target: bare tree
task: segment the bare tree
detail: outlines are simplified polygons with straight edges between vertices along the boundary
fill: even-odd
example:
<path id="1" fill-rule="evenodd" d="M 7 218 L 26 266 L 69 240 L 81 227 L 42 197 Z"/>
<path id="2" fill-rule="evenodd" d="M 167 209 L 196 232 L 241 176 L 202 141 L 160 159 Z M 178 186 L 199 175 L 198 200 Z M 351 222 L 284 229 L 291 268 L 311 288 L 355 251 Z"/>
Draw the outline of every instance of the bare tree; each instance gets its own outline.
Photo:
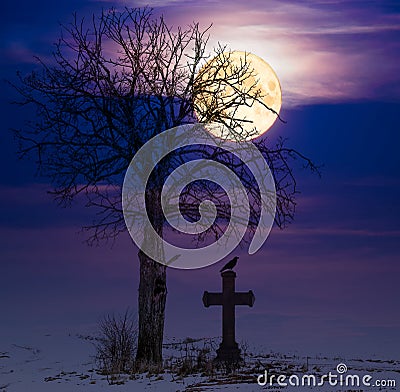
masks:
<path id="1" fill-rule="evenodd" d="M 52 63 L 38 60 L 40 69 L 26 76 L 19 75 L 19 83 L 14 86 L 22 96 L 21 105 L 31 104 L 36 108 L 36 117 L 23 130 L 16 130 L 21 158 L 33 153 L 41 174 L 50 178 L 53 188 L 52 193 L 61 205 L 67 205 L 80 194 L 85 197 L 87 206 L 97 208 L 96 218 L 89 227 L 90 231 L 89 243 L 107 239 L 113 239 L 126 229 L 121 208 L 121 186 L 124 174 L 134 154 L 152 137 L 170 128 L 197 121 L 195 112 L 201 121 L 225 124 L 240 133 L 245 132 L 239 119 L 226 115 L 226 110 L 248 104 L 248 100 L 262 100 L 262 95 L 255 83 L 242 89 L 230 98 L 195 107 L 194 98 L 206 95 L 211 83 L 217 83 L 217 90 L 226 88 L 227 83 L 237 89 L 238 82 L 254 74 L 246 61 L 229 73 L 224 72 L 230 64 L 229 53 L 221 46 L 214 53 L 220 60 L 215 78 L 211 81 L 196 75 L 207 58 L 206 50 L 208 29 L 201 31 L 197 23 L 185 29 L 172 30 L 161 17 L 155 17 L 149 8 L 105 12 L 89 21 L 80 20 L 75 16 L 71 24 L 63 26 L 61 37 L 55 46 Z M 166 295 L 166 268 L 139 250 L 140 270 L 139 299 L 139 332 L 136 358 L 139 363 L 160 364 L 162 360 L 162 348 Z M 269 147 L 265 139 L 256 143 L 273 171 L 277 189 L 277 207 L 276 222 L 281 228 L 293 218 L 297 188 L 291 161 L 297 159 L 311 170 L 317 170 L 313 163 L 295 150 L 286 148 L 282 140 Z M 150 206 L 149 216 L 156 231 L 163 237 L 164 219 L 159 203 L 162 182 L 169 168 L 185 160 L 184 154 L 177 154 L 169 158 L 168 164 L 157 165 L 151 184 L 146 190 L 146 199 Z M 202 149 L 200 153 L 242 171 L 244 182 L 254 199 L 251 228 L 257 224 L 257 187 L 243 167 L 237 161 L 215 150 Z M 186 216 L 195 219 L 197 215 L 196 203 L 202 195 L 215 200 L 215 193 L 206 184 L 197 182 L 187 189 L 181 200 Z M 229 206 L 220 201 L 218 211 L 224 219 L 229 217 Z M 212 229 L 217 235 L 224 228 L 217 224 Z M 186 150 L 186 157 L 195 151 L 194 147 Z"/>

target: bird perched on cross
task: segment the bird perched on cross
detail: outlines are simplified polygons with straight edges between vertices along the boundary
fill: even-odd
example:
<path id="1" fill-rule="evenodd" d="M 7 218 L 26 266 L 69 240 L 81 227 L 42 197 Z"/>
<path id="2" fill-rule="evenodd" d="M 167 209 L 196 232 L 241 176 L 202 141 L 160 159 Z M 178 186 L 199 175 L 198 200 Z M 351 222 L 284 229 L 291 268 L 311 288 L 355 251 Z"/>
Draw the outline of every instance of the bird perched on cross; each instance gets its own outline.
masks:
<path id="1" fill-rule="evenodd" d="M 239 258 L 240 257 L 236 256 L 234 258 L 227 263 L 226 262 L 225 266 L 219 271 L 222 272 L 226 270 L 232 270 L 236 265 Z"/>

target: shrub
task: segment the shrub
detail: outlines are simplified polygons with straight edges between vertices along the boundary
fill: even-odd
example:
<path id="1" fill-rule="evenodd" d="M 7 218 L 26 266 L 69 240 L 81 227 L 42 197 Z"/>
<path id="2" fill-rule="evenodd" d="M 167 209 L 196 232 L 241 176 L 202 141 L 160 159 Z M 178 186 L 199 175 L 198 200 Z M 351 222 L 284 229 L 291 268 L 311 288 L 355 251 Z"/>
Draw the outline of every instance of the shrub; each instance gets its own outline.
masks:
<path id="1" fill-rule="evenodd" d="M 138 331 L 135 319 L 131 313 L 127 310 L 124 314 L 119 316 L 111 315 L 107 315 L 102 318 L 99 323 L 99 336 L 95 343 L 96 351 L 96 362 L 99 367 L 101 372 L 106 375 L 114 375 L 122 373 L 132 373 L 133 369 L 137 346 L 137 337 Z"/>

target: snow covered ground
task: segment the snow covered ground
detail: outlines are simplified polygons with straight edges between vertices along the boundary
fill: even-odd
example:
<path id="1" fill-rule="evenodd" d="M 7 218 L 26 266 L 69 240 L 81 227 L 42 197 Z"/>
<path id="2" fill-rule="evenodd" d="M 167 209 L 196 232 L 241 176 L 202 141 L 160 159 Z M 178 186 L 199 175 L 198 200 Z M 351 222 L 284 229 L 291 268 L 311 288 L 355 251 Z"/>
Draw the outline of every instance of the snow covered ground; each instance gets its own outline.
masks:
<path id="1" fill-rule="evenodd" d="M 386 360 L 382 359 L 354 358 L 303 357 L 298 355 L 286 355 L 275 353 L 257 353 L 255 348 L 246 350 L 245 364 L 240 370 L 229 375 L 212 368 L 207 374 L 188 374 L 187 368 L 184 368 L 185 360 L 197 353 L 203 348 L 214 348 L 218 341 L 214 339 L 200 339 L 195 341 L 171 339 L 166 343 L 164 356 L 168 370 L 160 374 L 144 374 L 118 377 L 112 386 L 106 376 L 97 373 L 94 357 L 95 352 L 92 337 L 74 334 L 47 334 L 38 337 L 31 341 L 9 341 L 5 339 L 0 339 L 0 392 L 43 392 L 108 391 L 161 391 L 170 392 L 185 391 L 189 392 L 210 391 L 343 391 L 393 391 L 400 390 L 400 361 L 393 359 Z M 394 380 L 398 387 L 356 386 L 335 386 L 327 385 L 311 387 L 305 386 L 279 386 L 276 382 L 272 385 L 259 386 L 256 378 L 267 370 L 269 375 L 286 375 L 286 383 L 290 376 L 315 375 L 319 380 L 321 376 L 330 372 L 338 376 L 336 368 L 339 363 L 345 363 L 348 369 L 344 375 L 359 375 L 360 381 L 364 375 L 371 375 L 371 386 L 380 380 L 386 383 L 390 380 Z M 214 355 L 212 350 L 207 355 Z M 292 383 L 297 379 L 292 376 Z"/>

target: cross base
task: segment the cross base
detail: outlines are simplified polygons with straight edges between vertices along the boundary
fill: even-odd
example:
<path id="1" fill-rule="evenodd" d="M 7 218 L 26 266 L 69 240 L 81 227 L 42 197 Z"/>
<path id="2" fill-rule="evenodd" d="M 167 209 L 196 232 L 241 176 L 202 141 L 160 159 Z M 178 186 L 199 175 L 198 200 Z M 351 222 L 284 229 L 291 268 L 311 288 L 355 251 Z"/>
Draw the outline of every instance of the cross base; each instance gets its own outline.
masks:
<path id="1" fill-rule="evenodd" d="M 234 346 L 226 347 L 222 342 L 219 347 L 216 351 L 217 351 L 217 356 L 215 359 L 216 362 L 226 362 L 233 363 L 242 362 L 241 351 L 238 347 L 238 344 L 235 342 Z"/>

